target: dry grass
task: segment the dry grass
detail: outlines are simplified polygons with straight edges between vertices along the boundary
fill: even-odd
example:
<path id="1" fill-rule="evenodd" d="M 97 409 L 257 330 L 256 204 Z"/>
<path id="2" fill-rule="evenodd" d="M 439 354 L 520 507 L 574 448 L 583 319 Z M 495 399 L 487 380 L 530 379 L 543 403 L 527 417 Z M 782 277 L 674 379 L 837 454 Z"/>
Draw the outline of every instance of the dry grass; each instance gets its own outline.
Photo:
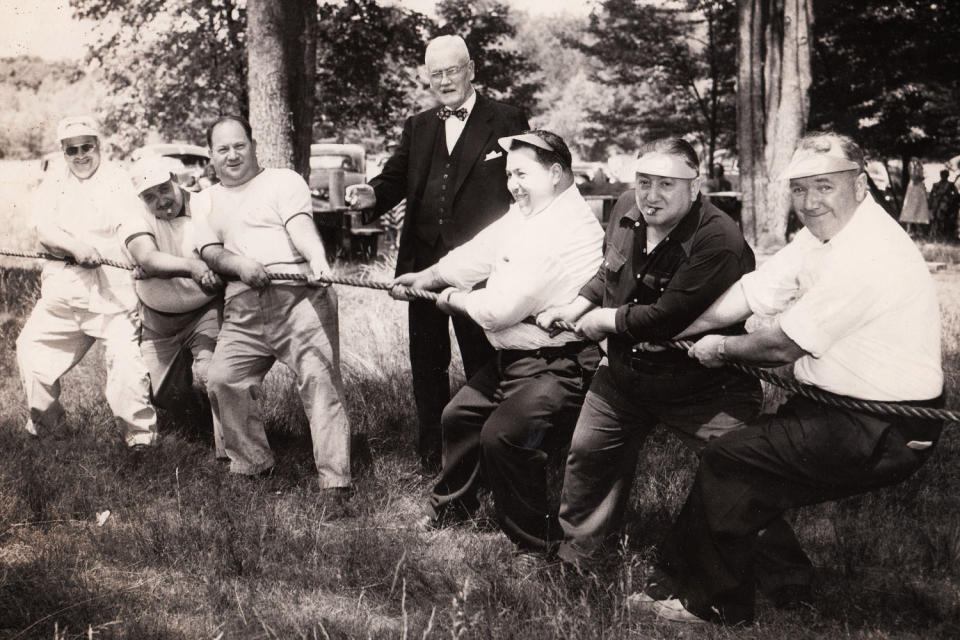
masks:
<path id="1" fill-rule="evenodd" d="M 579 576 L 556 565 L 531 565 L 515 558 L 510 542 L 484 519 L 438 531 L 422 532 L 411 527 L 430 483 L 419 475 L 411 441 L 414 422 L 405 343 L 405 307 L 377 291 L 339 287 L 344 370 L 351 421 L 369 443 L 373 460 L 356 469 L 357 494 L 345 504 L 316 490 L 308 431 L 285 369 L 271 371 L 267 386 L 268 433 L 280 463 L 274 476 L 254 481 L 230 475 L 212 456 L 210 434 L 198 431 L 195 414 L 163 414 L 160 449 L 138 463 L 126 453 L 102 395 L 102 354 L 97 348 L 63 380 L 68 422 L 38 442 L 19 432 L 27 415 L 14 363 L 13 342 L 36 295 L 36 273 L 8 269 L 0 288 L 0 445 L 6 464 L 0 466 L 0 638 L 646 638 L 948 638 L 960 636 L 960 492 L 960 433 L 949 428 L 930 464 L 900 486 L 868 496 L 802 510 L 795 514 L 797 532 L 818 567 L 816 609 L 782 613 L 762 601 L 757 624 L 747 629 L 683 628 L 632 615 L 623 608 L 623 597 L 643 582 L 652 546 L 664 532 L 689 485 L 695 460 L 674 438 L 660 432 L 644 447 L 631 506 L 632 514 L 619 561 L 597 575 Z M 935 275 L 941 295 L 950 406 L 956 406 L 960 357 L 960 271 L 951 269 Z M 368 276 L 385 279 L 389 265 L 370 268 Z M 102 527 L 95 520 L 107 509 L 111 514 Z"/>

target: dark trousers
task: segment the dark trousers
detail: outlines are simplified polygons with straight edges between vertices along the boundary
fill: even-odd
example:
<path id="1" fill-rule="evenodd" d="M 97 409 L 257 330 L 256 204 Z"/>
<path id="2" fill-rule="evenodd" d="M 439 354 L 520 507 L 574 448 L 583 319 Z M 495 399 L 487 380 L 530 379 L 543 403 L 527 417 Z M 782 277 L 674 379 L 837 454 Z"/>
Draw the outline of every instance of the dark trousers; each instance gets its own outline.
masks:
<path id="1" fill-rule="evenodd" d="M 429 501 L 433 516 L 439 520 L 450 507 L 458 507 L 469 512 L 477 505 L 476 493 L 482 479 L 493 494 L 498 519 L 505 533 L 516 543 L 525 548 L 542 549 L 560 540 L 559 525 L 548 506 L 546 468 L 549 452 L 557 451 L 568 443 L 592 373 L 600 359 L 597 347 L 580 345 L 533 351 L 500 351 L 457 394 L 443 413 L 443 468 Z"/>
<path id="2" fill-rule="evenodd" d="M 866 492 L 903 481 L 923 464 L 933 450 L 922 443 L 937 441 L 942 424 L 937 421 L 873 416 L 859 412 L 829 408 L 801 398 L 794 398 L 775 415 L 714 441 L 705 447 L 693 488 L 670 533 L 660 547 L 659 575 L 669 583 L 669 590 L 686 602 L 687 609 L 703 618 L 731 624 L 753 620 L 758 532 L 781 517 L 785 510 Z"/>
<path id="3" fill-rule="evenodd" d="M 450 401 L 449 367 L 451 359 L 451 346 L 449 334 L 450 316 L 438 310 L 433 302 L 415 300 L 410 302 L 408 311 L 410 344 L 411 373 L 419 426 L 417 448 L 420 455 L 425 457 L 438 456 L 441 446 L 441 419 L 444 408 Z M 465 373 L 468 380 L 476 374 L 484 364 L 493 358 L 495 351 L 489 343 L 480 327 L 467 317 L 455 315 L 452 320 L 462 358 Z"/>

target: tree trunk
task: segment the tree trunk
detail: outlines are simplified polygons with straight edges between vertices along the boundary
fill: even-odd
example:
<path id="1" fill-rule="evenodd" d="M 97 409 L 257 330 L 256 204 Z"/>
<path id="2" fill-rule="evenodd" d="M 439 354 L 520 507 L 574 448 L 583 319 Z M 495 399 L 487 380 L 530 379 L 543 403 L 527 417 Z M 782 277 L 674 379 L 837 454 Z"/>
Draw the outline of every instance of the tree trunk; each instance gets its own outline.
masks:
<path id="1" fill-rule="evenodd" d="M 315 0 L 247 0 L 248 93 L 249 97 L 250 121 L 257 144 L 258 158 L 263 166 L 293 168 L 306 178 L 309 174 L 309 148 L 312 136 L 315 67 L 317 6 Z"/>
<path id="2" fill-rule="evenodd" d="M 789 206 L 788 184 L 777 179 L 787 165 L 805 128 L 809 111 L 810 66 L 812 9 L 811 0 L 739 0 L 739 42 L 738 143 L 740 159 L 744 231 L 749 241 L 762 252 L 774 251 L 784 244 Z"/>

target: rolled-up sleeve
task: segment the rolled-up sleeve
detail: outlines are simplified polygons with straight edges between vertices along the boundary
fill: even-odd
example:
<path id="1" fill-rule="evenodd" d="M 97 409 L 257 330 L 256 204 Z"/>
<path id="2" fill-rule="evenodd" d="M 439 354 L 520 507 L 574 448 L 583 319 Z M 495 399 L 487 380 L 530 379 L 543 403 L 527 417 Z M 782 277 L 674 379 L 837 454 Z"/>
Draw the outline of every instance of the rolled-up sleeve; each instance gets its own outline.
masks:
<path id="1" fill-rule="evenodd" d="M 508 264 L 498 266 L 496 277 L 491 279 L 484 288 L 468 293 L 464 301 L 464 307 L 472 319 L 485 330 L 492 332 L 500 331 L 517 324 L 530 315 L 544 308 L 547 294 L 564 278 L 564 267 L 551 256 L 533 255 L 520 259 L 514 257 Z"/>

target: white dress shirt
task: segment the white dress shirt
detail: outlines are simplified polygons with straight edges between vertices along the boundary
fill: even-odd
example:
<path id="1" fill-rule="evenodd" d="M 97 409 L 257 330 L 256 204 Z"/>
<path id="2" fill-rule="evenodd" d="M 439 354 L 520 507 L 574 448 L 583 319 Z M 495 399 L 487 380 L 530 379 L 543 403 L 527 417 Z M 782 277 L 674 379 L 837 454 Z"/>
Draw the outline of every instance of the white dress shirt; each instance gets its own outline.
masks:
<path id="1" fill-rule="evenodd" d="M 595 275 L 602 259 L 603 230 L 596 217 L 574 184 L 539 211 L 526 216 L 515 203 L 505 215 L 489 225 L 470 241 L 453 250 L 440 260 L 437 268 L 442 279 L 459 289 L 467 290 L 487 278 L 486 287 L 468 293 L 464 298 L 464 305 L 471 318 L 483 328 L 491 344 L 498 349 L 517 349 L 530 350 L 546 346 L 556 346 L 581 339 L 571 332 L 564 332 L 553 338 L 534 324 L 521 323 L 523 319 L 547 309 L 569 303 L 576 298 L 581 287 Z"/>
<path id="2" fill-rule="evenodd" d="M 448 153 L 451 153 L 464 129 L 476 102 L 476 91 L 472 90 L 470 97 L 458 108 L 464 108 L 467 112 L 467 117 L 461 120 L 453 114 L 444 121 L 445 131 L 445 136 Z"/>
<path id="3" fill-rule="evenodd" d="M 899 225 L 869 195 L 857 208 L 852 219 L 828 242 L 822 242 L 803 228 L 790 243 L 756 270 L 740 279 L 750 310 L 764 317 L 779 314 L 780 327 L 795 343 L 811 355 L 800 358 L 793 366 L 797 379 L 835 393 L 863 399 L 896 401 L 925 400 L 939 396 L 942 386 L 940 314 L 933 280 L 917 247 Z"/>

